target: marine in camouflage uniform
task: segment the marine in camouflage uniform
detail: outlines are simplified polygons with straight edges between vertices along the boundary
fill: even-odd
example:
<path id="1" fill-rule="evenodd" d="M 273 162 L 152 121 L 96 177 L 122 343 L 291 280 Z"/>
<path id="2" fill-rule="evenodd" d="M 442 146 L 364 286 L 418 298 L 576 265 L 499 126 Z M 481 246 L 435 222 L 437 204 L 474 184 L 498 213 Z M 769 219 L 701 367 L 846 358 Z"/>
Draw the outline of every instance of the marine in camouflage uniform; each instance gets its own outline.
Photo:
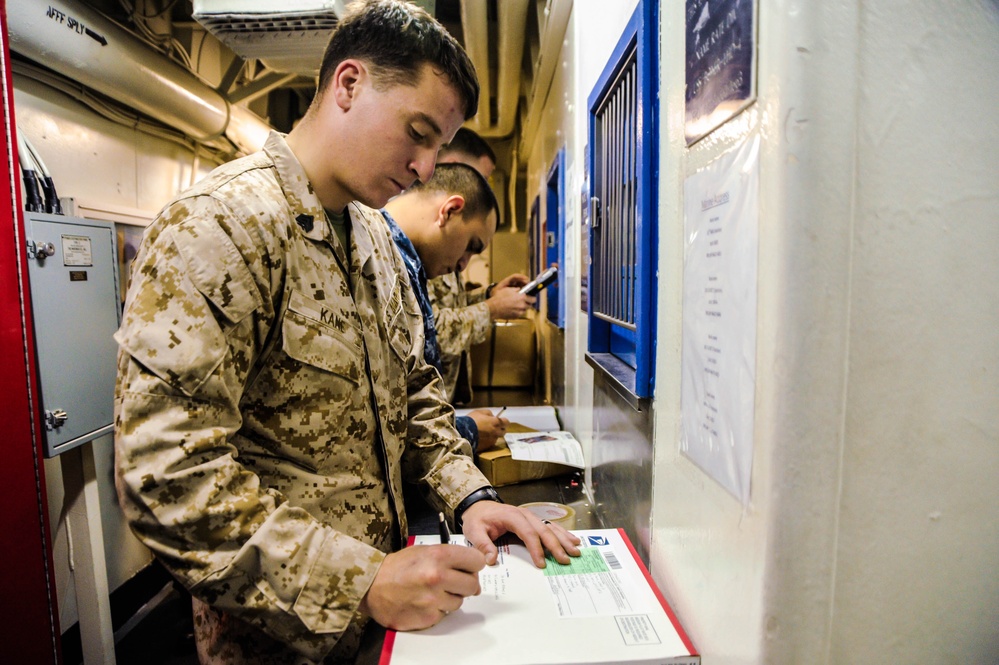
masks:
<path id="1" fill-rule="evenodd" d="M 485 290 L 470 295 L 460 282 L 458 274 L 452 273 L 428 280 L 428 291 L 434 315 L 438 341 L 441 353 L 442 373 L 447 394 L 455 404 L 468 403 L 472 398 L 471 379 L 471 366 L 469 352 L 472 345 L 485 341 L 491 328 L 491 318 Z"/>
<path id="2" fill-rule="evenodd" d="M 341 245 L 302 167 L 281 135 L 272 133 L 262 151 L 223 166 L 168 205 L 149 228 L 133 265 L 122 327 L 115 336 L 120 346 L 115 404 L 116 482 L 120 499 L 135 533 L 194 595 L 199 648 L 204 662 L 351 662 L 365 621 L 357 610 L 386 554 L 400 546 L 408 534 L 401 483 L 422 478 L 435 505 L 450 517 L 463 497 L 488 483 L 472 463 L 468 443 L 457 435 L 438 373 L 424 361 L 421 315 L 404 267 L 380 212 L 350 203 L 350 252 Z"/>

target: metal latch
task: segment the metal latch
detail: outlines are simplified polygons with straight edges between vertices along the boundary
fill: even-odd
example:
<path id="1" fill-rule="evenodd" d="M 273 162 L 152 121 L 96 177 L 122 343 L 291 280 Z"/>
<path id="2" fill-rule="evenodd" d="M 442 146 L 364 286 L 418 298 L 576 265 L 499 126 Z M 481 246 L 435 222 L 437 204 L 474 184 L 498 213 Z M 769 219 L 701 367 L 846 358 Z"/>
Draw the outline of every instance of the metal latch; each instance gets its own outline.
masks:
<path id="1" fill-rule="evenodd" d="M 601 208 L 600 199 L 597 197 L 590 197 L 590 224 L 592 229 L 596 229 L 599 228 L 601 221 Z"/>
<path id="2" fill-rule="evenodd" d="M 53 411 L 45 410 L 45 418 L 46 428 L 49 430 L 57 429 L 66 423 L 68 419 L 68 413 L 62 409 L 57 409 Z"/>
<path id="3" fill-rule="evenodd" d="M 27 239 L 26 244 L 28 257 L 42 261 L 47 257 L 54 255 L 56 250 L 54 244 L 50 242 L 44 243 L 36 243 L 32 239 Z"/>

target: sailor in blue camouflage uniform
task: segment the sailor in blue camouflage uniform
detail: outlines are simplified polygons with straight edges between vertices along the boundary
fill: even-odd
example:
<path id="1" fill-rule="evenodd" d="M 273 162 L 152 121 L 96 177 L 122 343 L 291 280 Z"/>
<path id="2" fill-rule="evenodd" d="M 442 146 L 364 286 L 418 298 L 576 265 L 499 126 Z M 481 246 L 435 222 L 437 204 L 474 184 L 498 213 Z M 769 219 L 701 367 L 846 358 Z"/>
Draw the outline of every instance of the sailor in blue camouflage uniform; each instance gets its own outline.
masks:
<path id="1" fill-rule="evenodd" d="M 421 311 L 421 325 L 424 335 L 424 359 L 442 374 L 440 352 L 433 323 L 433 314 L 426 288 L 427 277 L 418 254 L 408 238 L 388 212 L 383 209 L 383 213 L 389 226 L 394 241 L 399 249 L 402 259 L 406 266 L 409 278 Z M 468 416 L 456 416 L 455 421 L 456 429 L 462 437 L 469 441 L 473 454 L 477 452 L 478 428 L 474 420 Z"/>
<path id="2" fill-rule="evenodd" d="M 428 277 L 463 269 L 471 257 L 485 249 L 494 234 L 498 217 L 498 205 L 488 183 L 472 168 L 462 164 L 438 165 L 433 177 L 426 183 L 418 182 L 403 194 L 389 202 L 382 212 L 409 273 L 409 277 L 422 312 L 422 328 L 425 340 L 424 357 L 440 372 L 441 364 L 433 313 L 427 290 Z M 467 416 L 456 418 L 457 430 L 471 443 L 473 454 L 492 448 L 505 432 L 508 421 L 495 415 L 487 409 L 475 409 Z M 436 513 L 411 485 L 405 486 L 405 502 L 411 525 L 420 532 L 432 531 L 437 521 Z"/>
<path id="3" fill-rule="evenodd" d="M 535 301 L 534 297 L 519 293 L 519 289 L 530 280 L 527 276 L 515 273 L 477 293 L 468 293 L 461 280 L 460 271 L 454 271 L 429 279 L 427 290 L 434 315 L 442 370 L 446 391 L 453 404 L 466 404 L 472 400 L 470 348 L 486 340 L 496 319 L 524 318 Z M 438 165 L 455 163 L 469 166 L 488 179 L 496 167 L 496 155 L 486 141 L 471 129 L 462 126 L 451 141 L 438 152 Z"/>
<path id="4" fill-rule="evenodd" d="M 115 406 L 116 487 L 132 530 L 195 598 L 195 634 L 202 663 L 352 663 L 367 621 L 403 631 L 431 627 L 480 589 L 476 572 L 497 557 L 493 538 L 510 531 L 525 541 L 537 565 L 544 566 L 544 548 L 561 562 L 578 553 L 572 535 L 501 502 L 471 461 L 469 444 L 456 433 L 438 372 L 424 360 L 419 306 L 379 207 L 418 179 L 430 179 L 438 149 L 476 109 L 478 89 L 470 62 L 454 40 L 422 10 L 394 0 L 374 0 L 356 5 L 343 17 L 324 56 L 316 101 L 288 137 L 272 133 L 262 151 L 218 168 L 202 182 L 167 205 L 147 231 L 133 266 L 121 330 Z M 401 489 L 404 481 L 422 482 L 429 497 L 476 547 L 437 546 L 400 549 L 408 533 Z"/>
<path id="5" fill-rule="evenodd" d="M 438 164 L 434 177 L 427 183 L 417 183 L 403 194 L 389 202 L 383 211 L 407 270 L 423 315 L 423 329 L 425 337 L 424 355 L 428 362 L 443 373 L 441 355 L 427 283 L 428 278 L 463 270 L 472 256 L 482 253 L 494 234 L 498 218 L 498 205 L 489 184 L 475 169 L 463 164 Z M 505 432 L 506 419 L 497 418 L 487 409 L 476 409 L 470 415 L 456 418 L 457 429 L 471 444 L 474 453 L 490 449 Z"/>

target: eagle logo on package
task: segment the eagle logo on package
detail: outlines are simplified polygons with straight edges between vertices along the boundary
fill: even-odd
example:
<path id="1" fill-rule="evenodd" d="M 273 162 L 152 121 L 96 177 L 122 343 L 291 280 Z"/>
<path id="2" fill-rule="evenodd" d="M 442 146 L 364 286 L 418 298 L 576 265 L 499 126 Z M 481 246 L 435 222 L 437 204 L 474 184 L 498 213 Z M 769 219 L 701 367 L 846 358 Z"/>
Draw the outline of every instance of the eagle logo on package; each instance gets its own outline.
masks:
<path id="1" fill-rule="evenodd" d="M 588 542 L 590 546 L 606 546 L 610 544 L 608 538 L 601 536 L 591 535 L 587 536 Z"/>

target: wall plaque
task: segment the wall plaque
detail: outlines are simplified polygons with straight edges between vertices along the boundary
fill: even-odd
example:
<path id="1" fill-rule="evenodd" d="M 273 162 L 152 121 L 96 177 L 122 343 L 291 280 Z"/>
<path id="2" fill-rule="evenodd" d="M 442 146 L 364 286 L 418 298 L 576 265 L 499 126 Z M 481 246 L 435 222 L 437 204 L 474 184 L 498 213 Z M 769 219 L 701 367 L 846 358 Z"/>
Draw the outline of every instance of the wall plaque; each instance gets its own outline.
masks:
<path id="1" fill-rule="evenodd" d="M 756 93 L 755 70 L 755 0 L 686 0 L 686 117 L 685 130 L 687 146 L 694 143 L 738 113 L 754 100 Z"/>

